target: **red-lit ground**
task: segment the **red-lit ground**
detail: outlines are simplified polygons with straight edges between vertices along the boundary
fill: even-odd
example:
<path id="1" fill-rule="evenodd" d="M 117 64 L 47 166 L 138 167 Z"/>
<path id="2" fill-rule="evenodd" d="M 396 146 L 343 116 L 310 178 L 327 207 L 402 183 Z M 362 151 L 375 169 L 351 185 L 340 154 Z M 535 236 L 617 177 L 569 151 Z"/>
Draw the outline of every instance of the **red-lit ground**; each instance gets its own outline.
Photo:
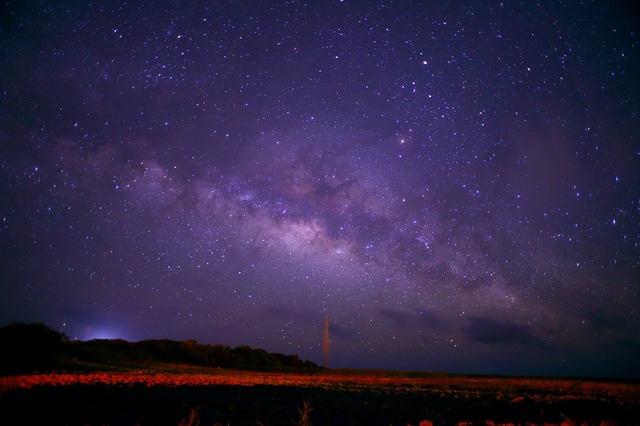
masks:
<path id="1" fill-rule="evenodd" d="M 595 425 L 640 424 L 640 385 L 596 381 L 516 378 L 436 377 L 410 377 L 406 374 L 375 372 L 326 372 L 315 374 L 271 373 L 229 371 L 218 369 L 193 369 L 165 366 L 162 371 L 139 370 L 123 372 L 97 372 L 81 374 L 61 373 L 16 376 L 1 378 L 0 424 L 38 423 L 43 424 L 177 424 L 197 406 L 201 425 L 229 423 L 233 426 L 247 424 L 289 424 L 297 418 L 297 409 L 307 400 L 313 409 L 310 414 L 311 424 L 378 424 L 383 425 L 432 424 L 580 424 Z"/>

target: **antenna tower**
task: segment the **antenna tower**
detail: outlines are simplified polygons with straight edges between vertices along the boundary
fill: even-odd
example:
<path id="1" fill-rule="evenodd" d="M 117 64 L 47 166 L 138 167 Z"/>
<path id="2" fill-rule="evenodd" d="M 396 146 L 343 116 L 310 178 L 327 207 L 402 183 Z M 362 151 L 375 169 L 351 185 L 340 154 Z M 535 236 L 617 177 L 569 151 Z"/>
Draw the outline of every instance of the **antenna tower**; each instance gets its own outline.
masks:
<path id="1" fill-rule="evenodd" d="M 323 366 L 328 369 L 329 355 L 329 322 L 328 315 L 325 315 L 324 320 L 324 328 L 323 351 Z"/>

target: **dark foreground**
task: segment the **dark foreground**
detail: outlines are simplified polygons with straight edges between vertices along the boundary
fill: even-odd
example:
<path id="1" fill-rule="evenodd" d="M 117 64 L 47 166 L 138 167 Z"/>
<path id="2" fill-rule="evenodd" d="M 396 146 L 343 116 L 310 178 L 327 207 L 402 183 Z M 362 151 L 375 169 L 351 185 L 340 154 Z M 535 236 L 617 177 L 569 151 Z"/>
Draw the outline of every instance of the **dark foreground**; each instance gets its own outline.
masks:
<path id="1" fill-rule="evenodd" d="M 640 389 L 639 385 L 556 380 L 441 378 L 426 379 L 337 376 L 299 376 L 222 372 L 218 375 L 193 375 L 195 385 L 187 384 L 189 375 L 157 375 L 138 372 L 134 375 L 101 373 L 104 380 L 73 380 L 80 375 L 61 375 L 28 382 L 28 376 L 4 382 L 0 403 L 0 425 L 40 424 L 45 425 L 176 425 L 188 419 L 191 412 L 197 408 L 199 425 L 288 425 L 300 423 L 300 410 L 307 401 L 311 407 L 308 420 L 314 425 L 417 425 L 422 424 L 447 425 L 534 424 L 577 425 L 640 425 Z"/>

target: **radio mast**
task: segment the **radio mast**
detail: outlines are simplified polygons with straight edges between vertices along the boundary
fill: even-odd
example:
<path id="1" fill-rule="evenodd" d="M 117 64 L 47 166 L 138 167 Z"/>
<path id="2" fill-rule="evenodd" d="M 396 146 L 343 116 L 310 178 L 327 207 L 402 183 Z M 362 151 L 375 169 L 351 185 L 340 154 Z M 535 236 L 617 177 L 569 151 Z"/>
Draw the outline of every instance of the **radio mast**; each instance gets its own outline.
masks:
<path id="1" fill-rule="evenodd" d="M 324 328 L 323 351 L 323 367 L 328 368 L 329 356 L 329 322 L 328 315 L 325 315 L 324 320 Z"/>

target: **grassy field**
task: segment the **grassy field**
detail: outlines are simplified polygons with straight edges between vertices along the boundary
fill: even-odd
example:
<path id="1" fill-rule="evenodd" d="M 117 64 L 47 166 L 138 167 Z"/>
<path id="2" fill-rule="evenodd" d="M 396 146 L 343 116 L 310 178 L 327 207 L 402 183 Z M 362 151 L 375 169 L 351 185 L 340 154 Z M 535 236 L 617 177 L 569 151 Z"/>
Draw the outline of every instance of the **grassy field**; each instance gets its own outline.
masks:
<path id="1" fill-rule="evenodd" d="M 176 425 L 189 422 L 189 416 L 195 414 L 191 424 L 270 425 L 310 424 L 317 425 L 489 425 L 493 424 L 640 425 L 640 384 L 571 379 L 472 376 L 364 370 L 326 370 L 275 372 L 238 371 L 173 364 L 103 365 L 86 363 L 75 367 L 75 371 L 0 377 L 0 424 L 102 424 Z"/>

